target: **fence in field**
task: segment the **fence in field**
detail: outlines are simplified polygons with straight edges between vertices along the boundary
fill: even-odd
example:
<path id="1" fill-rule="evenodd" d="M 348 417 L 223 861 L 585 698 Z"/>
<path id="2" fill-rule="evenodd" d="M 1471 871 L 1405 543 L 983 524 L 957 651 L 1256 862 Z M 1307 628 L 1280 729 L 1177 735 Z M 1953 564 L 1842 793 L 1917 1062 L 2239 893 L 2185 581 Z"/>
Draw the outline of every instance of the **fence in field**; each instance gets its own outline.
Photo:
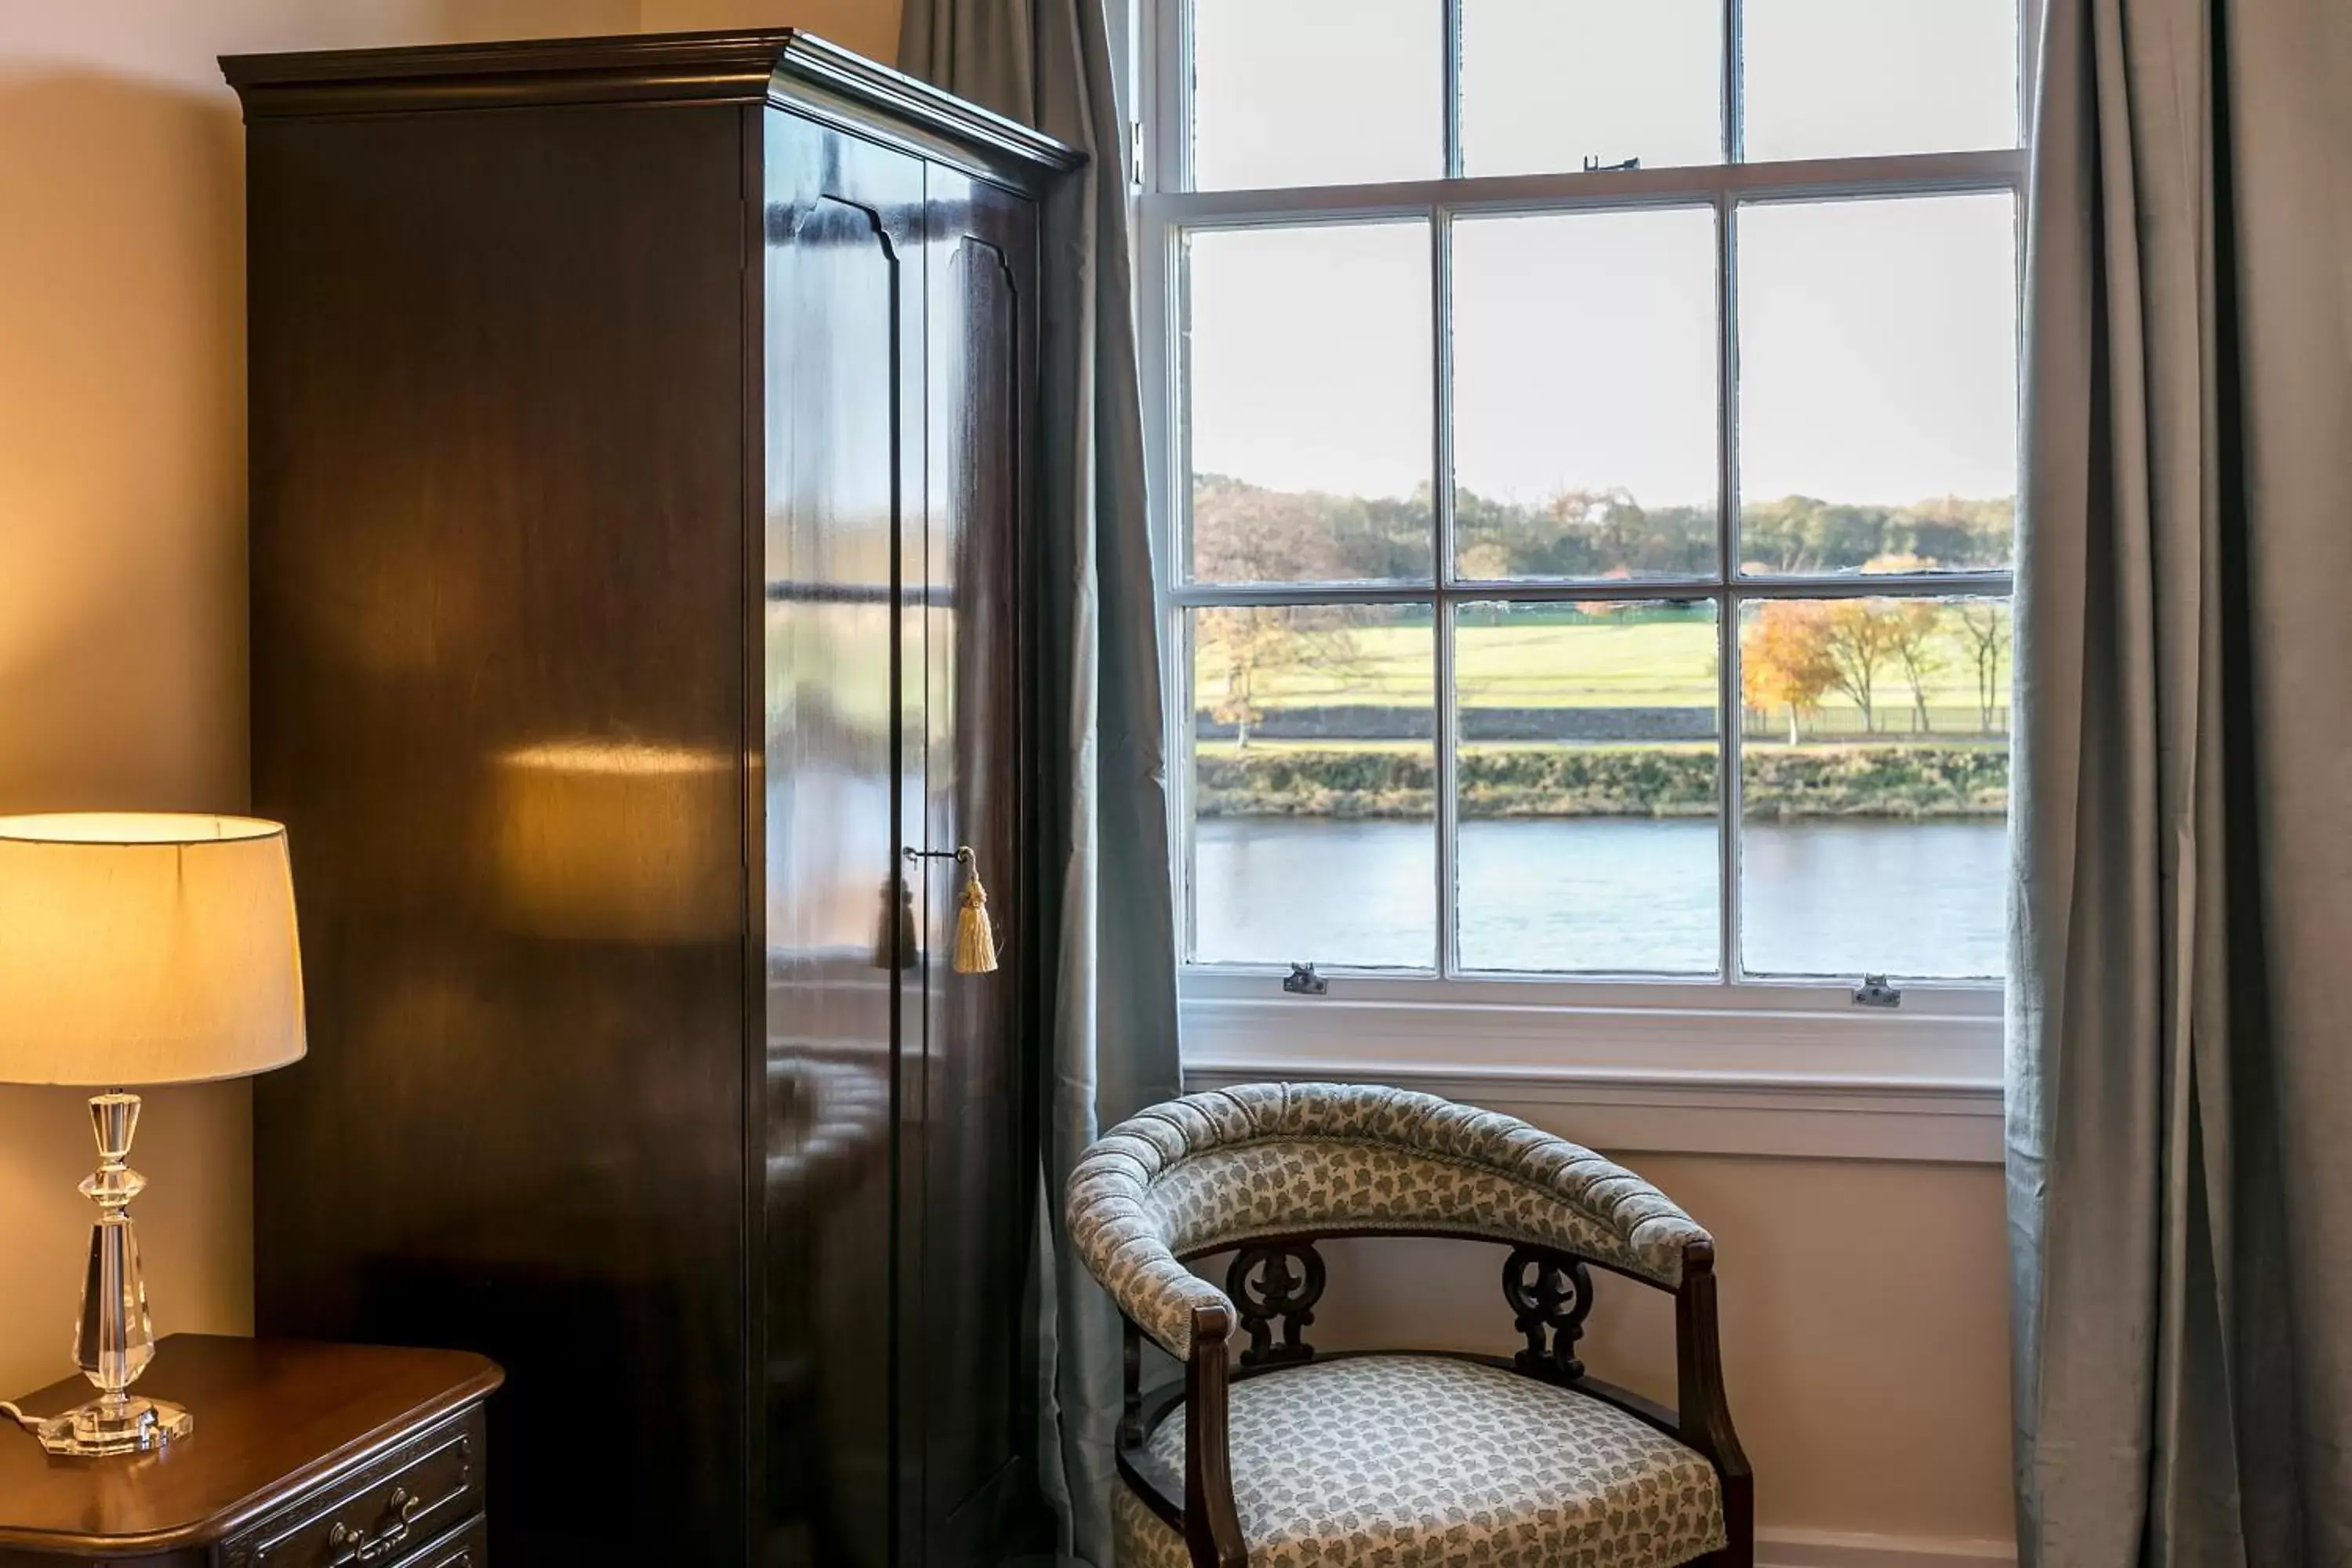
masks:
<path id="1" fill-rule="evenodd" d="M 1861 710 L 1849 705 L 1826 707 L 1801 715 L 1797 732 L 1804 740 L 1910 739 L 1924 738 L 1949 741 L 2005 739 L 2010 713 L 2005 703 L 1993 710 L 1989 726 L 1984 711 L 1976 706 L 1927 705 L 1924 728 L 1918 711 L 1906 700 L 1883 700 L 1874 705 L 1871 728 L 1865 729 Z M 1790 728 L 1786 710 L 1749 710 L 1744 712 L 1743 733 L 1748 740 L 1786 741 Z"/>
<path id="2" fill-rule="evenodd" d="M 1461 709 L 1462 739 L 1465 743 L 1611 744 L 1705 742 L 1717 735 L 1717 710 L 1707 706 L 1592 707 L 1558 706 L 1516 707 L 1475 705 Z M 1433 735 L 1434 711 L 1427 705 L 1330 704 L 1269 708 L 1249 725 L 1250 740 L 1286 742 L 1427 742 Z M 1990 728 L 1977 706 L 1928 705 L 1925 728 L 1907 701 L 1879 704 L 1866 730 L 1860 710 L 1850 706 L 1823 708 L 1801 716 L 1798 735 L 1803 741 L 1930 740 L 1953 742 L 2004 739 L 2009 716 L 2005 706 L 1995 710 Z M 1760 742 L 1786 742 L 1790 726 L 1785 710 L 1748 710 L 1742 720 L 1745 738 Z M 1202 710 L 1195 713 L 1194 735 L 1202 741 L 1238 740 L 1241 725 Z"/>

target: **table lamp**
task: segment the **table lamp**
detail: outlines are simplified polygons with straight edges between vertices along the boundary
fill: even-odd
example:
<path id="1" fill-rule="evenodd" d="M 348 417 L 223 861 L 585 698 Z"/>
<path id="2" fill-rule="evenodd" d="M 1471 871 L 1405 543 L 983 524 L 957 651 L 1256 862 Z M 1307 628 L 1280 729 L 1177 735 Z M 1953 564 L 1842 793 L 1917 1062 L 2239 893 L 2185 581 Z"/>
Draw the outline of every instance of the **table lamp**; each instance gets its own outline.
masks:
<path id="1" fill-rule="evenodd" d="M 127 1392 L 152 1359 L 154 1340 L 129 1207 L 146 1182 L 126 1164 L 142 1103 L 125 1086 L 205 1082 L 256 1074 L 299 1059 L 306 1049 L 298 938 L 285 829 L 251 818 L 164 814 L 64 814 L 0 817 L 0 1082 L 102 1089 L 89 1103 L 101 1163 L 79 1189 L 98 1205 L 75 1334 L 76 1359 L 100 1397 L 60 1415 L 37 1420 L 5 1406 L 55 1455 L 100 1455 L 146 1451 L 193 1429 L 187 1409 Z"/>

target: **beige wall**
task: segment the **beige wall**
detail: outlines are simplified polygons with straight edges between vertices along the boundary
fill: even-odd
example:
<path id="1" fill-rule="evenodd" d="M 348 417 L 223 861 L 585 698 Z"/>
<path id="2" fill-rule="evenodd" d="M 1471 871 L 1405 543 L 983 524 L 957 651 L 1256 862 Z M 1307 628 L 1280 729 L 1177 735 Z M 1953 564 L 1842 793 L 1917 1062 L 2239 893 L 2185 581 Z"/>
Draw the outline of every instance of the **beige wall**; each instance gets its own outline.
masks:
<path id="1" fill-rule="evenodd" d="M 236 808 L 245 800 L 241 184 L 236 113 L 211 58 L 222 52 L 495 37 L 795 23 L 886 59 L 896 51 L 897 0 L 17 0 L 0 14 L 0 811 L 91 806 Z M 1986 1167 L 1641 1155 L 1632 1161 L 1715 1227 L 1722 1242 L 1728 1375 L 1767 1524 L 1914 1536 L 2006 1538 L 2007 1363 L 2000 1178 Z M 250 1322 L 249 1100 L 239 1086 L 153 1095 L 137 1160 L 156 1184 L 140 1209 L 160 1328 L 241 1330 Z M 61 1090 L 0 1090 L 0 1391 L 17 1392 L 62 1373 L 88 1205 L 71 1192 L 90 1154 L 78 1097 Z M 1437 1243 L 1418 1251 L 1396 1245 L 1341 1249 L 1324 1326 L 1333 1340 L 1491 1346 L 1502 1323 L 1491 1258 Z M 1672 1383 L 1667 1320 L 1632 1288 L 1605 1289 L 1590 1358 L 1601 1373 L 1664 1394 Z"/>
<path id="2" fill-rule="evenodd" d="M 887 62 L 896 58 L 900 9 L 899 0 L 642 0 L 642 29 L 651 32 L 775 26 L 799 26 L 868 57 Z"/>
<path id="3" fill-rule="evenodd" d="M 213 59 L 222 52 L 635 29 L 637 0 L 11 0 L 0 15 L 0 812 L 90 807 L 236 809 L 246 801 L 241 137 L 236 108 Z M 159 1330 L 245 1330 L 251 1317 L 249 1094 L 234 1084 L 152 1095 L 134 1158 L 154 1184 L 138 1206 Z M 16 1394 L 64 1374 L 89 1206 L 72 1189 L 94 1158 L 80 1097 L 68 1091 L 0 1089 L 0 1394 Z"/>
<path id="4" fill-rule="evenodd" d="M 2007 1542 L 2013 1533 L 2008 1487 L 2009 1387 L 2002 1182 L 1997 1167 L 1643 1153 L 1619 1156 L 1691 1210 L 1717 1237 L 1727 1378 L 1734 1416 L 1755 1469 L 1761 1528 Z M 1504 1351 L 1513 1342 L 1495 1249 L 1466 1243 L 1365 1241 L 1336 1247 L 1317 1342 Z M 1665 1297 L 1601 1274 L 1585 1356 L 1595 1373 L 1672 1404 L 1675 1382 L 1671 1315 Z"/>

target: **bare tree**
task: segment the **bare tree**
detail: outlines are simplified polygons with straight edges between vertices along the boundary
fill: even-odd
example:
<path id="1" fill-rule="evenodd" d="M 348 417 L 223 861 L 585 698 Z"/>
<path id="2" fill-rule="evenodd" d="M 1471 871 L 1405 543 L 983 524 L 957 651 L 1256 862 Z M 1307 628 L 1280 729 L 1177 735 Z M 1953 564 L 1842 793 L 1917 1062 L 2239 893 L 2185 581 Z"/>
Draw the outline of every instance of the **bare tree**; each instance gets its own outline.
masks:
<path id="1" fill-rule="evenodd" d="M 2002 674 L 2011 642 L 2011 618 L 2005 604 L 1991 600 L 1967 600 L 1955 606 L 1955 615 L 1974 667 L 1979 698 L 1980 730 L 1989 732 L 1995 728 L 2002 685 Z"/>
<path id="2" fill-rule="evenodd" d="M 1212 476 L 1195 483 L 1192 540 L 1194 572 L 1206 582 L 1250 583 L 1345 576 L 1341 560 L 1317 497 L 1270 492 Z M 1235 725 L 1237 749 L 1246 749 L 1282 682 L 1340 651 L 1328 646 L 1331 615 L 1305 607 L 1203 607 L 1195 617 L 1196 701 L 1220 721 Z"/>
<path id="3" fill-rule="evenodd" d="M 1285 683 L 1343 688 L 1361 678 L 1360 662 L 1353 633 L 1352 606 L 1281 605 L 1202 608 L 1195 622 L 1197 700 L 1218 721 L 1234 724 L 1236 750 L 1245 750 Z"/>
<path id="4" fill-rule="evenodd" d="M 1942 606 L 1934 601 L 1914 600 L 1889 605 L 1893 657 L 1905 674 L 1912 694 L 1917 731 L 1924 734 L 1932 730 L 1926 697 L 1927 680 L 1942 668 L 1943 658 L 1936 645 L 1940 627 Z"/>
<path id="5" fill-rule="evenodd" d="M 1892 654 L 1899 636 L 1900 609 L 1888 601 L 1854 599 L 1837 602 L 1823 617 L 1822 649 L 1833 671 L 1832 685 L 1851 699 L 1861 711 L 1865 732 L 1875 731 L 1874 689 L 1877 675 Z"/>

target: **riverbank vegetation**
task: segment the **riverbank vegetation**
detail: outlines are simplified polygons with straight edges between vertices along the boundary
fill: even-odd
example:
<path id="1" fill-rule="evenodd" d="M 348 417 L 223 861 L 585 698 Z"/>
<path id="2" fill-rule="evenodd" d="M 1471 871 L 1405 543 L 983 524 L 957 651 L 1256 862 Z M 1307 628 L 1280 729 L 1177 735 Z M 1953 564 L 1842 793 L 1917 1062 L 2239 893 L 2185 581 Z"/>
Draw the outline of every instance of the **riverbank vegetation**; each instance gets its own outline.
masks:
<path id="1" fill-rule="evenodd" d="M 1743 751 L 1742 813 L 1750 819 L 1866 817 L 1918 819 L 2000 818 L 2007 809 L 2008 756 L 2004 746 L 1961 742 L 1790 745 L 1750 744 Z M 1717 752 L 1712 745 L 1659 746 L 1465 746 L 1456 759 L 1461 813 L 1466 817 L 1706 816 L 1717 811 Z M 1326 746 L 1261 743 L 1246 748 L 1204 742 L 1195 752 L 1194 803 L 1199 816 L 1427 817 L 1434 813 L 1434 759 L 1426 744 Z"/>

